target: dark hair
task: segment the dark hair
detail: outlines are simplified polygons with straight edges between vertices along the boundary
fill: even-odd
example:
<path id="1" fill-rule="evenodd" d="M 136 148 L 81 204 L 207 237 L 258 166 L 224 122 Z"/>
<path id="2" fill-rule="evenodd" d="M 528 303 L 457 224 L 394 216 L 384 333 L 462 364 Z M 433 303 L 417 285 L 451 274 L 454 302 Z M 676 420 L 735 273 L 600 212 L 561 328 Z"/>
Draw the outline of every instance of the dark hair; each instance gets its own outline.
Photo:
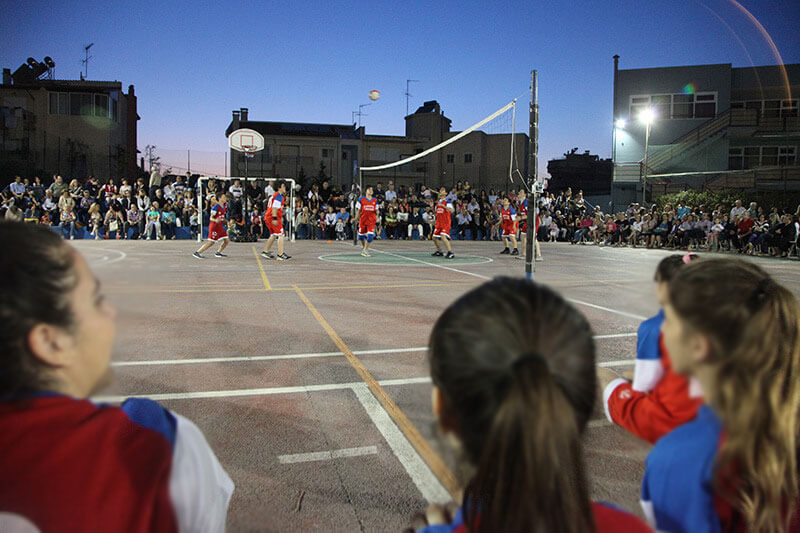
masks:
<path id="1" fill-rule="evenodd" d="M 287 182 L 282 179 L 278 179 L 275 183 L 274 190 L 277 191 L 282 187 L 280 186 L 285 186 Z"/>
<path id="2" fill-rule="evenodd" d="M 3 252 L 0 256 L 0 364 L 0 399 L 14 398 L 47 387 L 48 383 L 43 371 L 47 365 L 29 353 L 27 335 L 36 324 L 45 323 L 69 329 L 73 326 L 74 319 L 69 300 L 69 295 L 77 284 L 77 275 L 74 269 L 74 252 L 56 233 L 44 226 L 15 222 L 2 221 L 0 225 L 0 240 L 3 244 Z"/>
<path id="3" fill-rule="evenodd" d="M 225 191 L 221 191 L 216 193 L 215 197 L 218 201 L 223 195 L 226 195 L 226 193 Z"/>
<path id="4" fill-rule="evenodd" d="M 444 408 L 463 444 L 465 459 L 477 469 L 465 491 L 465 524 L 474 532 L 577 532 L 595 531 L 581 449 L 580 435 L 591 415 L 595 397 L 594 343 L 590 326 L 584 317 L 553 290 L 522 279 L 498 278 L 467 293 L 445 310 L 434 326 L 430 340 L 430 366 L 433 383 L 444 393 Z"/>
<path id="5" fill-rule="evenodd" d="M 715 490 L 729 501 L 742 517 L 749 531 L 767 532 L 788 530 L 788 520 L 794 510 L 800 490 L 798 486 L 798 416 L 800 412 L 800 304 L 792 292 L 779 284 L 758 266 L 741 260 L 713 259 L 693 263 L 679 270 L 669 286 L 670 304 L 678 317 L 692 329 L 708 337 L 712 352 L 704 364 L 714 376 L 714 386 L 706 395 L 706 400 L 720 418 L 725 429 L 725 436 L 716 459 Z"/>
<path id="6" fill-rule="evenodd" d="M 660 261 L 656 269 L 654 280 L 657 282 L 664 282 L 668 283 L 673 279 L 680 268 L 686 264 L 699 258 L 698 254 L 688 253 L 686 254 L 671 254 Z"/>

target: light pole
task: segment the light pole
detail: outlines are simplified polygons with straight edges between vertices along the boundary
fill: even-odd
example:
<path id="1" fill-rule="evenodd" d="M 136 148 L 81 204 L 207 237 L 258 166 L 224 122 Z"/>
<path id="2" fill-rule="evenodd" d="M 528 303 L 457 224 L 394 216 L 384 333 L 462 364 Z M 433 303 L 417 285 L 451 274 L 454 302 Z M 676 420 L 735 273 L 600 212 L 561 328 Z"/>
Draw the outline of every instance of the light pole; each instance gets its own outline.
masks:
<path id="1" fill-rule="evenodd" d="M 648 169 L 647 163 L 648 159 L 649 139 L 651 129 L 651 125 L 655 118 L 655 115 L 652 108 L 648 108 L 641 112 L 639 119 L 646 125 L 645 152 L 644 152 L 642 178 L 642 206 L 644 206 L 646 202 L 646 185 Z"/>

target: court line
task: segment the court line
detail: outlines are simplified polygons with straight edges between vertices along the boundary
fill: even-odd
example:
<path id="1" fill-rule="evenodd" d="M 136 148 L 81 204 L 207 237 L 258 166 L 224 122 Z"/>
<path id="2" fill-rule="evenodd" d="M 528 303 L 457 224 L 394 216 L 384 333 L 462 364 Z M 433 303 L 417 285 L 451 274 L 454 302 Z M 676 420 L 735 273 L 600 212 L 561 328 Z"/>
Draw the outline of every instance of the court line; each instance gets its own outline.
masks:
<path id="1" fill-rule="evenodd" d="M 147 294 L 170 293 L 255 293 L 264 292 L 263 288 L 232 288 L 228 289 L 212 288 L 176 289 L 154 289 L 130 287 L 125 288 L 106 290 L 106 294 Z M 403 288 L 426 287 L 434 287 L 458 285 L 468 283 L 463 281 L 447 281 L 445 282 L 415 283 L 399 284 L 382 284 L 379 288 Z M 318 290 L 340 290 L 359 289 L 363 288 L 370 289 L 376 288 L 374 284 L 372 285 L 344 285 L 322 286 L 305 286 L 300 288 L 311 291 Z M 269 291 L 295 291 L 294 287 L 274 287 L 270 285 Z"/>
<path id="2" fill-rule="evenodd" d="M 255 258 L 257 262 L 261 276 L 264 287 L 266 291 L 271 291 L 272 289 L 270 285 L 264 269 L 261 261 L 255 246 L 252 246 L 252 250 Z"/>
<path id="3" fill-rule="evenodd" d="M 410 420 L 367 369 L 365 365 L 359 360 L 301 290 L 296 286 L 297 294 L 331 339 L 344 354 L 347 359 L 369 388 L 372 393 L 418 453 L 454 499 L 459 491 L 459 485 L 454 475 Z"/>
<path id="4" fill-rule="evenodd" d="M 402 258 L 403 259 L 414 261 L 422 264 L 455 272 L 468 275 L 477 277 L 481 279 L 487 280 L 491 280 L 492 278 L 487 276 L 462 270 L 457 269 L 434 263 L 429 262 L 414 258 L 408 257 L 403 256 L 389 252 L 378 250 L 373 247 L 369 249 L 380 253 Z M 484 263 L 477 263 L 480 264 L 486 264 Z"/>
<path id="5" fill-rule="evenodd" d="M 353 386 L 352 389 L 373 423 L 388 444 L 399 461 L 403 466 L 422 495 L 430 503 L 436 503 L 443 504 L 453 500 L 452 490 L 448 491 L 443 485 L 435 473 L 417 452 L 373 394 L 366 383 L 360 383 Z"/>
<path id="6" fill-rule="evenodd" d="M 647 317 L 618 310 L 574 299 L 568 297 L 567 300 L 573 303 L 584 306 L 601 310 L 612 313 L 642 321 L 647 319 Z"/>
<path id="7" fill-rule="evenodd" d="M 588 428 L 595 428 L 608 426 L 612 426 L 615 424 L 613 424 L 606 419 L 597 419 L 593 420 L 590 420 L 587 425 Z"/>
<path id="8" fill-rule="evenodd" d="M 597 363 L 597 367 L 612 367 L 619 366 L 634 365 L 637 361 L 634 359 L 627 360 L 623 360 L 609 361 Z"/>
<path id="9" fill-rule="evenodd" d="M 335 450 L 284 455 L 278 456 L 278 462 L 282 464 L 288 464 L 308 462 L 330 460 L 341 458 L 346 458 L 370 455 L 376 455 L 378 451 L 376 446 L 368 446 L 364 447 L 347 448 Z"/>
<path id="10" fill-rule="evenodd" d="M 344 352 L 314 352 L 310 353 L 288 354 L 257 356 L 237 356 L 202 358 L 141 360 L 111 362 L 111 367 L 148 366 L 156 366 L 211 363 L 244 362 L 252 362 L 276 360 L 286 360 L 343 356 Z M 428 350 L 426 346 L 418 347 L 353 351 L 352 353 L 358 356 L 363 355 L 372 355 L 419 352 Z M 596 340 L 615 338 L 635 337 L 638 333 L 623 333 L 619 334 L 595 335 Z M 634 359 L 615 362 L 619 365 L 633 363 Z M 608 363 L 602 363 L 608 366 L 616 366 Z"/>
<path id="11" fill-rule="evenodd" d="M 119 254 L 117 258 L 109 260 L 104 260 L 98 263 L 93 263 L 92 268 L 109 265 L 123 260 L 127 258 L 127 254 L 120 250 L 100 248 L 93 248 L 90 250 L 98 250 L 102 252 L 110 253 L 111 252 Z"/>
<path id="12" fill-rule="evenodd" d="M 233 362 L 242 362 L 297 359 L 330 357 L 343 356 L 344 352 L 320 352 L 316 353 L 310 353 L 262 356 L 238 356 L 207 358 L 177 359 L 163 360 L 145 360 L 112 362 L 111 365 L 115 367 L 134 366 L 150 366 L 210 363 Z M 385 349 L 354 351 L 353 353 L 357 355 L 364 355 L 383 354 L 426 351 L 428 347 L 415 347 L 413 348 Z"/>

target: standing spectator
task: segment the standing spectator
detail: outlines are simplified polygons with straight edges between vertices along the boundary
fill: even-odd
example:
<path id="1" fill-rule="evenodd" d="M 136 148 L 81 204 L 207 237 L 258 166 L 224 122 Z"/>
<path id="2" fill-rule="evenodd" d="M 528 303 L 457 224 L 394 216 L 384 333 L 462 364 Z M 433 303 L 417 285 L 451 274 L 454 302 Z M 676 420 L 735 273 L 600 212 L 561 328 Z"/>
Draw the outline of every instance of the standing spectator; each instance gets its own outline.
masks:
<path id="1" fill-rule="evenodd" d="M 155 189 L 160 188 L 162 183 L 162 178 L 157 168 L 153 168 L 150 174 L 149 184 L 148 188 L 152 195 L 152 190 Z"/>
<path id="2" fill-rule="evenodd" d="M 52 194 L 53 198 L 60 198 L 64 190 L 68 190 L 68 186 L 64 182 L 62 176 L 59 175 L 55 177 L 54 181 L 48 189 Z"/>
<path id="3" fill-rule="evenodd" d="M 345 207 L 340 207 L 339 212 L 336 217 L 337 237 L 338 239 L 340 231 L 339 228 L 341 222 L 341 232 L 343 237 L 339 240 L 343 240 L 351 237 L 348 232 L 350 225 L 350 215 Z"/>
<path id="4" fill-rule="evenodd" d="M 743 206 L 741 200 L 735 200 L 735 206 L 731 209 L 730 214 L 729 220 L 732 222 L 737 222 L 736 219 L 737 217 L 741 217 L 745 214 L 746 210 Z"/>
<path id="5" fill-rule="evenodd" d="M 425 226 L 425 234 L 428 240 L 432 239 L 432 235 L 435 223 L 435 215 L 430 207 L 426 207 L 426 208 L 422 215 Z M 421 238 L 425 238 L 423 234 L 420 234 Z"/>
<path id="6" fill-rule="evenodd" d="M 192 238 L 194 239 L 198 236 L 200 229 L 200 218 L 196 207 L 191 207 L 191 213 L 189 217 L 189 225 L 191 233 Z"/>
<path id="7" fill-rule="evenodd" d="M 304 239 L 313 239 L 314 237 L 311 222 L 311 215 L 307 206 L 303 206 L 301 210 L 297 214 L 294 222 L 299 238 Z"/>

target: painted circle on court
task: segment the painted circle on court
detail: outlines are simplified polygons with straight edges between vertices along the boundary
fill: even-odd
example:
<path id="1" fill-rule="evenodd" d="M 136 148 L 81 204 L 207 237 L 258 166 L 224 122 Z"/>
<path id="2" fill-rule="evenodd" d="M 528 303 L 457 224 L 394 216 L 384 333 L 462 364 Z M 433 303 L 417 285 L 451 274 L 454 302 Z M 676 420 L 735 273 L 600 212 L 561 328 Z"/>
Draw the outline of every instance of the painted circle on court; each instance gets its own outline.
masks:
<path id="1" fill-rule="evenodd" d="M 438 266 L 477 264 L 493 262 L 491 258 L 473 255 L 462 255 L 456 254 L 453 259 L 447 259 L 443 257 L 433 257 L 430 253 L 398 252 L 371 252 L 370 257 L 363 257 L 359 251 L 348 253 L 336 253 L 321 255 L 318 259 L 335 263 L 354 264 L 374 266 Z"/>

